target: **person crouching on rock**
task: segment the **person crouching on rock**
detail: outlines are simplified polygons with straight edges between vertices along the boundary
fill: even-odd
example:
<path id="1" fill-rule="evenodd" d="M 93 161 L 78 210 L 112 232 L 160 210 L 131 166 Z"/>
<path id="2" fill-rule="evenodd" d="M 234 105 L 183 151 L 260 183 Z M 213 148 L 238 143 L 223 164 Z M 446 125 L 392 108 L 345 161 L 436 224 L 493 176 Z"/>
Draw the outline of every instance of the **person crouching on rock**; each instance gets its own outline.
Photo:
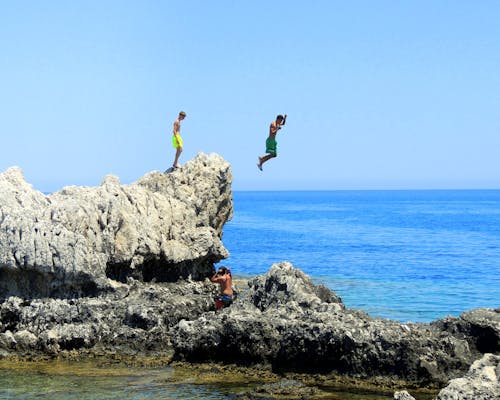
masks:
<path id="1" fill-rule="evenodd" d="M 215 302 L 215 306 L 216 310 L 218 310 L 231 305 L 233 301 L 232 278 L 231 272 L 229 268 L 221 266 L 218 270 L 210 279 L 213 283 L 219 283 L 220 287 L 220 296 L 216 298 Z"/>

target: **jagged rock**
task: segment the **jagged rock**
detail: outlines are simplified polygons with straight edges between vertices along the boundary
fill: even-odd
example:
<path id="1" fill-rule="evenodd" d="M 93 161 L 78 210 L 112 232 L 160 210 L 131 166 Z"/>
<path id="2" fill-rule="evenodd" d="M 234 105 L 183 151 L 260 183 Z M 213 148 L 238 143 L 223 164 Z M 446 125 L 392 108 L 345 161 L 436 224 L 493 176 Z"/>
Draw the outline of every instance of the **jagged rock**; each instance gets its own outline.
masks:
<path id="1" fill-rule="evenodd" d="M 394 393 L 394 399 L 397 400 L 414 400 L 416 399 L 412 396 L 406 391 L 399 391 Z"/>
<path id="2" fill-rule="evenodd" d="M 370 377 L 383 376 L 400 378 L 418 383 L 445 383 L 451 377 L 461 376 L 480 354 L 480 338 L 464 335 L 458 336 L 436 326 L 428 324 L 403 324 L 393 321 L 371 317 L 361 311 L 346 309 L 338 297 L 333 294 L 325 295 L 325 288 L 317 288 L 307 276 L 288 263 L 274 264 L 266 275 L 258 277 L 249 283 L 250 289 L 230 307 L 219 312 L 204 315 L 193 321 L 182 320 L 174 329 L 172 340 L 177 358 L 192 361 L 221 361 L 241 363 L 268 363 L 276 370 L 314 372 L 332 372 L 360 377 Z M 477 313 L 493 313 L 495 318 L 490 318 L 490 325 L 494 325 L 496 318 L 496 310 L 484 310 Z"/>
<path id="3" fill-rule="evenodd" d="M 221 241 L 223 224 L 232 217 L 231 171 L 229 164 L 216 154 L 209 155 L 201 154 L 185 164 L 182 169 L 166 174 L 152 171 L 130 185 L 121 185 L 117 177 L 106 176 L 99 187 L 67 187 L 56 193 L 45 195 L 34 189 L 24 180 L 21 170 L 15 166 L 0 174 L 0 297 L 18 296 L 23 298 L 93 296 L 103 291 L 114 289 L 110 280 L 126 282 L 129 277 L 144 281 L 175 281 L 181 278 L 203 279 L 213 271 L 213 264 L 229 256 Z"/>
<path id="4" fill-rule="evenodd" d="M 491 354 L 485 354 L 482 358 L 474 362 L 467 373 L 464 377 L 451 380 L 447 386 L 439 392 L 436 400 L 498 400 L 500 397 L 500 356 Z"/>
<path id="5" fill-rule="evenodd" d="M 229 165 L 220 156 L 200 154 L 180 169 L 168 174 L 151 172 L 130 185 L 120 185 L 117 177 L 107 176 L 98 188 L 69 187 L 47 196 L 33 189 L 24 179 L 19 168 L 12 168 L 0 175 L 0 299 L 0 354 L 30 355 L 39 353 L 55 355 L 63 351 L 111 351 L 125 354 L 170 353 L 170 329 L 183 318 L 194 319 L 214 308 L 213 298 L 219 288 L 204 278 L 214 273 L 213 263 L 229 255 L 221 241 L 223 224 L 232 216 L 231 172 Z"/>
<path id="6" fill-rule="evenodd" d="M 16 345 L 16 342 L 13 333 L 9 330 L 6 331 L 0 334 L 0 350 L 4 350 L 6 354 L 8 354 L 10 350 L 15 349 Z"/>
<path id="7" fill-rule="evenodd" d="M 17 350 L 22 351 L 27 351 L 35 349 L 37 344 L 37 337 L 32 333 L 26 330 L 22 330 L 15 333 L 14 336 L 15 346 Z"/>
<path id="8" fill-rule="evenodd" d="M 114 292 L 105 294 L 97 298 L 87 297 L 71 299 L 40 299 L 24 300 L 12 297 L 0 304 L 0 316 L 11 316 L 0 320 L 0 354 L 16 354 L 20 355 L 43 354 L 55 355 L 62 351 L 69 350 L 83 351 L 87 349 L 106 350 L 128 354 L 155 352 L 159 354 L 171 352 L 170 339 L 170 329 L 184 318 L 194 319 L 214 308 L 213 299 L 219 288 L 207 280 L 201 281 L 181 281 L 174 283 L 147 283 L 136 281 L 119 285 Z"/>
<path id="9" fill-rule="evenodd" d="M 60 338 L 57 333 L 54 329 L 50 329 L 45 331 L 40 334 L 38 342 L 38 348 L 44 353 L 50 355 L 55 355 L 59 353 L 61 349 L 59 343 L 61 339 Z"/>
<path id="10" fill-rule="evenodd" d="M 500 356 L 491 354 L 485 354 L 482 358 L 474 362 L 465 376 L 451 380 L 446 387 L 441 390 L 435 400 L 498 400 L 500 397 Z M 416 400 L 406 391 L 402 391 L 394 393 L 394 399 L 399 400 Z"/>
<path id="11" fill-rule="evenodd" d="M 298 305 L 303 308 L 313 308 L 323 303 L 335 303 L 339 305 L 339 308 L 344 308 L 342 300 L 326 287 L 322 285 L 314 285 L 307 275 L 304 274 L 301 270 L 293 268 L 291 264 L 283 262 L 280 266 L 272 267 L 270 273 L 265 276 L 261 276 L 257 277 L 253 280 L 249 294 L 253 301 L 253 305 L 263 311 L 274 306 L 280 306 L 293 303 Z"/>
<path id="12" fill-rule="evenodd" d="M 432 325 L 451 333 L 456 337 L 463 338 L 469 341 L 472 346 L 477 347 L 480 352 L 485 353 L 496 353 L 500 352 L 500 309 L 474 309 L 461 314 L 459 318 L 448 317 L 434 321 Z"/>

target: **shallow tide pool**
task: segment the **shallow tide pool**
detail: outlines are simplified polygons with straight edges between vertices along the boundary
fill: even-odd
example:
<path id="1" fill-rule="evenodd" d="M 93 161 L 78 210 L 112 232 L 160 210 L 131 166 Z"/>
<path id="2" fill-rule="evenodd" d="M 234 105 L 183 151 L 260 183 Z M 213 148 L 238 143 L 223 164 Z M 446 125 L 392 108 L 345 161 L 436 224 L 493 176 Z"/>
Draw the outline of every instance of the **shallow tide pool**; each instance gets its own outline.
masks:
<path id="1" fill-rule="evenodd" d="M 178 375 L 173 367 L 168 366 L 151 368 L 145 367 L 128 367 L 124 365 L 100 365 L 95 362 L 77 362 L 57 361 L 35 362 L 0 362 L 0 399 L 48 399 L 52 400 L 73 399 L 77 400 L 104 399 L 108 400 L 121 399 L 132 399 L 136 400 L 157 399 L 173 400 L 182 399 L 202 399 L 206 400 L 225 399 L 233 399 L 236 394 L 256 387 L 260 383 L 237 380 L 228 382 L 226 378 L 219 380 L 213 380 L 209 383 L 201 383 L 194 373 L 191 380 L 188 371 Z M 348 392 L 333 388 L 322 388 L 326 393 L 323 399 L 340 400 L 375 400 L 392 399 L 391 394 L 356 393 Z M 417 397 L 417 400 L 428 400 L 433 396 L 426 395 Z"/>

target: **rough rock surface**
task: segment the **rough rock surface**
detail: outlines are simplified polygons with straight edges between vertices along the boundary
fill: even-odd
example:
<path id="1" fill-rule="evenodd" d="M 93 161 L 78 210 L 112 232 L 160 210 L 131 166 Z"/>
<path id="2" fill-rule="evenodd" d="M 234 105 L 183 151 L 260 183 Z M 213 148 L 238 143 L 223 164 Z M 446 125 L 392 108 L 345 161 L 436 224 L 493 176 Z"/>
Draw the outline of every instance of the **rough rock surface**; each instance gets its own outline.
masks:
<path id="1" fill-rule="evenodd" d="M 475 309 L 463 313 L 460 318 L 449 317 L 433 321 L 432 325 L 440 330 L 447 331 L 456 337 L 460 337 L 468 340 L 471 346 L 475 347 L 482 353 L 496 353 L 500 352 L 500 321 L 497 317 L 492 321 L 492 315 L 489 310 L 481 309 Z M 496 315 L 500 314 L 500 309 L 496 309 Z M 495 321 L 497 323 L 491 323 Z"/>
<path id="2" fill-rule="evenodd" d="M 485 354 L 482 358 L 474 362 L 465 376 L 451 380 L 447 386 L 441 390 L 435 400 L 498 400 L 500 397 L 500 356 L 491 354 Z M 394 399 L 399 400 L 416 400 L 406 391 L 402 391 L 394 393 Z"/>
<path id="3" fill-rule="evenodd" d="M 171 353 L 170 336 L 170 328 L 185 318 L 193 319 L 214 308 L 213 298 L 217 292 L 217 287 L 208 281 L 179 281 L 175 283 L 146 283 L 129 279 L 128 284 L 117 284 L 114 291 L 97 297 L 83 297 L 72 299 L 22 299 L 18 297 L 10 297 L 0 305 L 0 356 L 44 354 L 49 355 L 57 355 L 64 351 L 91 352 L 107 352 L 128 355 L 162 355 Z"/>
<path id="4" fill-rule="evenodd" d="M 213 271 L 213 264 L 229 256 L 221 241 L 223 224 L 232 217 L 231 171 L 229 164 L 216 154 L 206 155 L 201 153 L 180 169 L 168 174 L 153 171 L 130 185 L 121 185 L 117 176 L 106 176 L 99 187 L 67 187 L 56 193 L 46 195 L 34 189 L 24 179 L 20 168 L 13 167 L 0 174 L 0 298 L 15 296 L 26 298 L 51 297 L 68 298 L 82 296 L 94 296 L 105 291 L 113 290 L 113 281 L 125 282 L 130 277 L 138 280 L 171 282 L 183 278 L 203 279 Z"/>
<path id="5" fill-rule="evenodd" d="M 436 400 L 498 400 L 500 397 L 500 356 L 491 354 L 485 354 L 482 358 L 474 362 L 467 373 L 464 377 L 451 380 L 447 386 L 439 392 Z"/>
<path id="6" fill-rule="evenodd" d="M 395 392 L 393 397 L 394 397 L 395 400 L 414 400 L 416 399 L 407 392 L 408 391 L 397 391 L 399 392 Z"/>
<path id="7" fill-rule="evenodd" d="M 178 358 L 190 361 L 227 361 L 241 363 L 268 363 L 276 370 L 293 371 L 331 372 L 360 377 L 374 377 L 381 376 L 399 378 L 418 383 L 444 383 L 451 377 L 457 377 L 464 373 L 476 358 L 481 356 L 481 346 L 475 345 L 481 341 L 471 333 L 461 332 L 459 336 L 441 328 L 439 324 L 402 324 L 394 321 L 370 317 L 361 311 L 346 309 L 339 298 L 326 288 L 313 285 L 308 277 L 289 263 L 274 264 L 266 275 L 258 277 L 249 283 L 250 289 L 229 308 L 217 313 L 208 313 L 193 321 L 182 320 L 174 329 L 172 341 Z M 484 309 L 476 312 L 484 317 L 484 329 L 489 325 L 491 332 L 497 332 L 500 325 L 500 310 Z M 462 318 L 471 317 L 467 313 Z"/>

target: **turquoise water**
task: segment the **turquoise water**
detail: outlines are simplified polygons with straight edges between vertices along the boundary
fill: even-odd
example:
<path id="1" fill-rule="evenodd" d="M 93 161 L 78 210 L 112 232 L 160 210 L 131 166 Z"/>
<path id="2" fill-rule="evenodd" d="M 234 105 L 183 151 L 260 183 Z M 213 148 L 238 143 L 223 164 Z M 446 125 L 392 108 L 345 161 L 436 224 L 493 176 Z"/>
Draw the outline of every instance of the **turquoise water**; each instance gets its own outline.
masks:
<path id="1" fill-rule="evenodd" d="M 347 306 L 363 309 L 372 315 L 404 321 L 428 321 L 448 315 L 458 316 L 461 312 L 478 307 L 500 307 L 500 190 L 434 190 L 430 191 L 324 191 L 234 192 L 234 217 L 224 228 L 223 242 L 232 255 L 221 263 L 230 266 L 235 274 L 250 276 L 266 272 L 273 263 L 287 260 L 319 282 L 325 284 L 341 296 Z"/>
<path id="2" fill-rule="evenodd" d="M 185 376 L 179 380 L 174 377 L 174 369 L 170 367 L 150 368 L 129 368 L 121 365 L 103 367 L 89 362 L 72 363 L 68 362 L 49 361 L 41 363 L 0 363 L 0 399 L 11 400 L 43 399 L 50 400 L 158 400 L 233 400 L 235 394 L 255 387 L 256 383 L 246 382 L 236 382 L 230 383 L 218 381 L 208 384 L 196 384 L 196 377 Z M 385 395 L 369 393 L 350 393 L 332 388 L 323 388 L 328 395 L 323 399 L 336 400 L 384 400 L 391 399 L 392 395 Z M 431 399 L 430 394 L 417 398 L 421 400 Z"/>
<path id="3" fill-rule="evenodd" d="M 86 363 L 65 363 L 51 362 L 41 365 L 33 365 L 25 370 L 0 368 L 0 399 L 15 399 L 80 400 L 159 399 L 179 400 L 184 399 L 224 399 L 228 396 L 216 387 L 208 385 L 199 385 L 187 383 L 178 384 L 169 382 L 173 372 L 172 368 L 138 368 L 114 367 L 102 368 Z"/>

